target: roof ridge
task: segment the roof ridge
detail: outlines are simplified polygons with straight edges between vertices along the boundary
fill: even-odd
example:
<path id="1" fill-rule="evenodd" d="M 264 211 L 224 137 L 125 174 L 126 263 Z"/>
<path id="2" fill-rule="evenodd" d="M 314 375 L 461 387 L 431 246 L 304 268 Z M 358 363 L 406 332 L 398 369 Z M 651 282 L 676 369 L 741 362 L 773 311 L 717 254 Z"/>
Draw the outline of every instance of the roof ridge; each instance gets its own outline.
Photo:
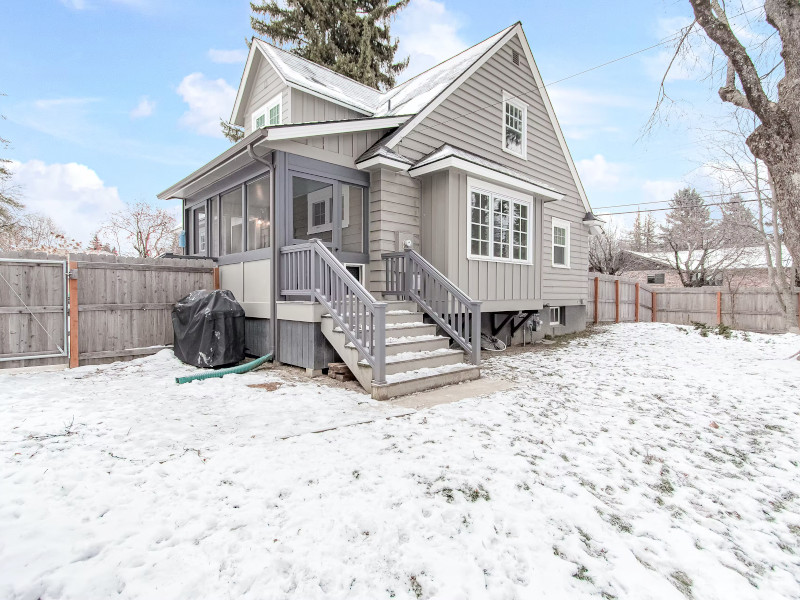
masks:
<path id="1" fill-rule="evenodd" d="M 350 77 L 337 72 L 326 66 L 315 62 L 293 53 L 280 47 L 254 36 L 253 39 L 286 54 L 289 54 L 293 57 L 301 60 L 315 67 L 326 70 L 335 75 L 342 78 L 347 79 L 351 82 L 359 85 L 379 95 L 383 94 L 380 90 L 358 81 Z"/>

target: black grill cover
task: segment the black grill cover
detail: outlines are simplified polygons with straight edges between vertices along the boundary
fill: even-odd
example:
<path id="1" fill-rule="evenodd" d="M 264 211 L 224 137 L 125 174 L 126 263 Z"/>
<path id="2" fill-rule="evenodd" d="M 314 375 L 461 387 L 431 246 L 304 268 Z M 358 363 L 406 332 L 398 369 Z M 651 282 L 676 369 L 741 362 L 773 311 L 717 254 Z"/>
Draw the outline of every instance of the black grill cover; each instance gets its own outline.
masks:
<path id="1" fill-rule="evenodd" d="M 179 359 L 188 364 L 204 368 L 216 368 L 237 363 L 245 358 L 244 310 L 229 290 L 197 290 L 178 301 L 172 310 L 172 319 L 174 334 L 174 353 Z"/>

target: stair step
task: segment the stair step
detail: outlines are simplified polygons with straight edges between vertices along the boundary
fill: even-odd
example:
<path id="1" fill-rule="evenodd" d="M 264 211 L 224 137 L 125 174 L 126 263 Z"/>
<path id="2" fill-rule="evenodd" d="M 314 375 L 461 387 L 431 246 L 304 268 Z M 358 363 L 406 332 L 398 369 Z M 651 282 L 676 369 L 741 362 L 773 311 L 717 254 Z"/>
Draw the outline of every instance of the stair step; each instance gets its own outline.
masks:
<path id="1" fill-rule="evenodd" d="M 372 398 L 379 400 L 385 400 L 395 397 L 463 382 L 480 378 L 480 368 L 474 365 L 463 363 L 457 363 L 435 368 L 424 368 L 413 371 L 409 371 L 387 376 L 387 384 L 372 384 Z"/>
<path id="2" fill-rule="evenodd" d="M 424 317 L 422 313 L 413 312 L 402 310 L 396 311 L 387 311 L 386 316 L 386 324 L 388 325 L 400 323 L 421 323 Z M 322 318 L 332 319 L 331 314 L 325 313 Z"/>
<path id="3" fill-rule="evenodd" d="M 464 358 L 464 353 L 460 350 L 451 350 L 447 348 L 430 351 L 406 352 L 386 357 L 386 372 L 387 376 L 425 368 L 436 368 L 463 362 Z M 368 367 L 369 363 L 363 359 L 359 361 L 359 365 L 363 367 Z"/>
<path id="4" fill-rule="evenodd" d="M 414 336 L 387 338 L 386 343 L 386 352 L 387 358 L 400 353 L 429 351 L 450 348 L 451 338 L 435 335 L 423 335 L 421 336 Z M 345 346 L 350 349 L 355 349 L 355 345 L 349 342 Z"/>
<path id="5" fill-rule="evenodd" d="M 432 335 L 436 333 L 436 325 L 419 322 L 405 322 L 401 323 L 386 324 L 386 337 L 402 337 L 420 335 Z M 337 326 L 332 329 L 336 333 L 341 333 L 342 329 Z"/>
<path id="6" fill-rule="evenodd" d="M 386 301 L 387 305 L 387 311 L 402 310 L 406 310 L 412 312 L 418 312 L 418 306 L 415 301 L 397 300 L 390 300 Z"/>

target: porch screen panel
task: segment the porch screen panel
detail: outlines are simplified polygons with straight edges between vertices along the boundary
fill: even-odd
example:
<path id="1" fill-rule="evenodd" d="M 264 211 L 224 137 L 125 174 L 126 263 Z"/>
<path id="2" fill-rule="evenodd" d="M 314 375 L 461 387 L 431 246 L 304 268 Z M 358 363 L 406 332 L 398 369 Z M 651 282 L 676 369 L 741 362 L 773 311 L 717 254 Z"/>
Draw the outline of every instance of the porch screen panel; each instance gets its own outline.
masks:
<path id="1" fill-rule="evenodd" d="M 206 217 L 206 210 L 204 206 L 193 210 L 193 241 L 194 239 L 192 254 L 197 255 L 205 255 L 206 251 L 207 232 Z"/>
<path id="2" fill-rule="evenodd" d="M 342 250 L 346 252 L 354 252 L 361 253 L 365 252 L 364 245 L 364 188 L 345 184 L 342 184 Z"/>
<path id="3" fill-rule="evenodd" d="M 243 251 L 242 243 L 243 231 L 242 198 L 242 192 L 240 187 L 221 196 L 221 206 L 222 222 L 220 255 L 224 255 L 241 252 Z"/>
<path id="4" fill-rule="evenodd" d="M 219 256 L 219 214 L 218 197 L 216 196 L 210 199 L 211 213 L 211 224 L 210 247 L 210 256 Z"/>
<path id="5" fill-rule="evenodd" d="M 247 185 L 246 197 L 247 209 L 247 224 L 248 228 L 247 237 L 248 250 L 255 250 L 270 247 L 270 237 L 269 191 L 270 185 L 269 175 Z"/>
<path id="6" fill-rule="evenodd" d="M 293 196 L 293 235 L 294 239 L 302 240 L 319 239 L 324 242 L 332 242 L 333 225 L 332 221 L 333 209 L 333 185 L 328 183 L 302 177 L 294 176 L 292 180 Z"/>

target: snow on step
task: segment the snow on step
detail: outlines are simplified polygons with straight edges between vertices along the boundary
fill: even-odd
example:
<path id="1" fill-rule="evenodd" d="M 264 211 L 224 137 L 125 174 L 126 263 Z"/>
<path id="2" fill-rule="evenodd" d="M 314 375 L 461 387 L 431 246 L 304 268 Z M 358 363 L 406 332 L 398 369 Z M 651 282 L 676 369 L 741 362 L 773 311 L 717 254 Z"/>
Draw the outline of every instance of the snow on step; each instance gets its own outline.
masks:
<path id="1" fill-rule="evenodd" d="M 394 323 L 385 325 L 385 329 L 388 331 L 394 329 L 428 328 L 434 326 L 434 324 L 421 322 L 410 322 L 406 323 Z M 337 326 L 332 330 L 337 333 L 342 332 L 342 327 Z M 368 331 L 372 328 L 369 327 L 363 327 L 362 330 Z"/>
<path id="2" fill-rule="evenodd" d="M 445 365 L 438 367 L 428 367 L 415 370 L 402 372 L 392 375 L 387 375 L 386 380 L 387 384 L 399 383 L 406 381 L 450 373 L 467 369 L 471 369 L 475 366 L 464 363 L 456 363 L 449 365 Z"/>
<path id="3" fill-rule="evenodd" d="M 459 350 L 454 350 L 447 348 L 443 348 L 429 351 L 407 352 L 400 353 L 386 357 L 386 364 L 429 358 L 440 356 L 463 354 L 463 351 Z M 358 364 L 366 365 L 369 363 L 362 359 Z"/>

